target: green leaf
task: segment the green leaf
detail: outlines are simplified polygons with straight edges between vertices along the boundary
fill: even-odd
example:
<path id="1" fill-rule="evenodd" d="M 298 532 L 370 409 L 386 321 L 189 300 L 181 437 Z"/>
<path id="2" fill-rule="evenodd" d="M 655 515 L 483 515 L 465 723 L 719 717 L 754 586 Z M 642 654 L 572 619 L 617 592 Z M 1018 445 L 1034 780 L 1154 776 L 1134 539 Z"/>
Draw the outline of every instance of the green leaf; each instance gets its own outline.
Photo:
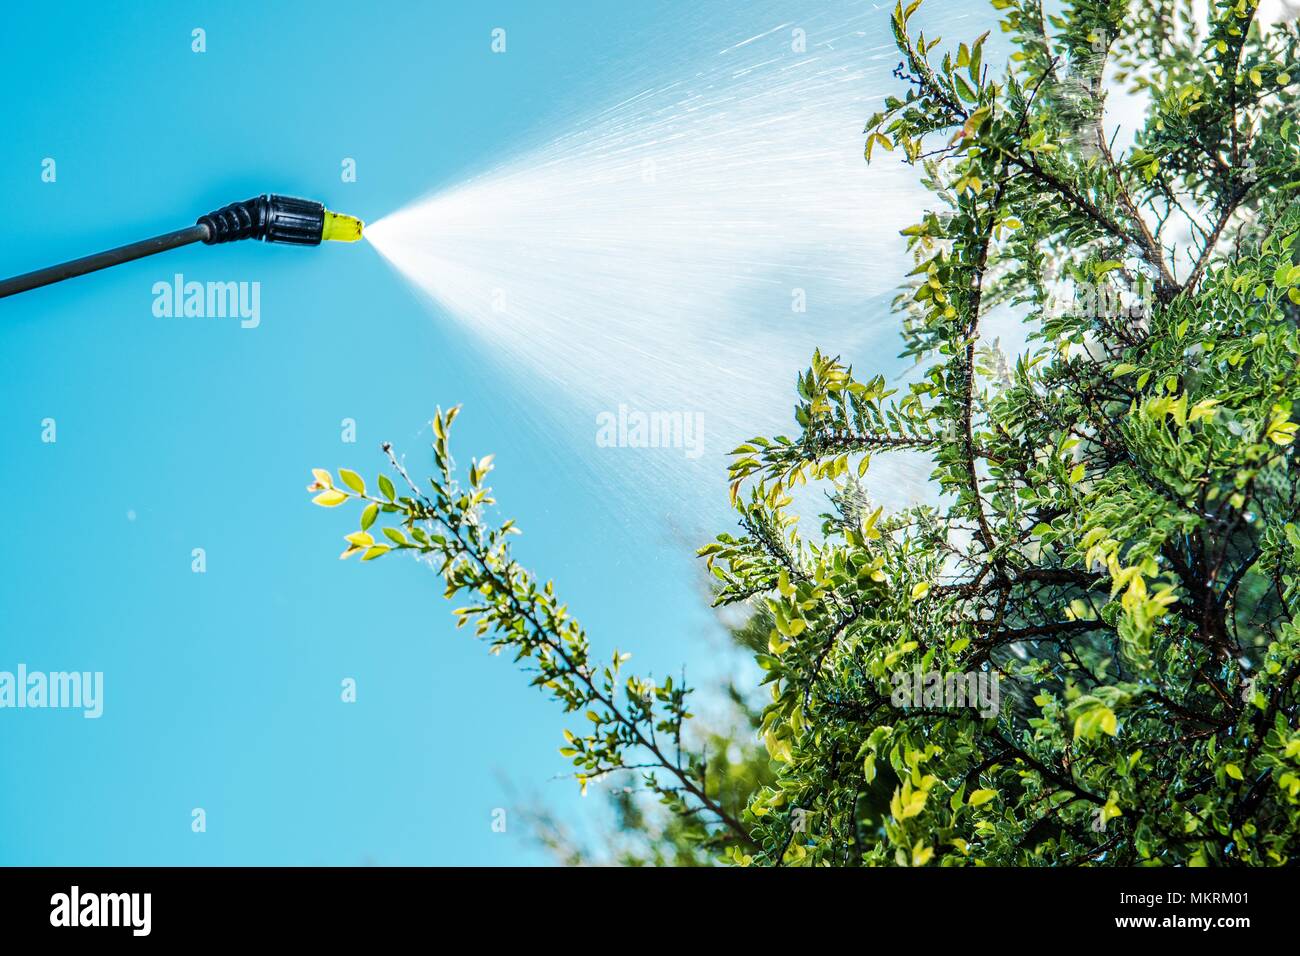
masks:
<path id="1" fill-rule="evenodd" d="M 339 476 L 345 484 L 360 495 L 364 495 L 366 491 L 366 486 L 363 480 L 356 472 L 346 469 L 339 469 Z"/>
<path id="2" fill-rule="evenodd" d="M 1079 699 L 1077 703 L 1087 705 L 1080 709 L 1074 723 L 1073 734 L 1076 740 L 1089 740 L 1101 732 L 1114 737 L 1118 730 L 1117 716 L 1110 708 L 1093 697 Z"/>

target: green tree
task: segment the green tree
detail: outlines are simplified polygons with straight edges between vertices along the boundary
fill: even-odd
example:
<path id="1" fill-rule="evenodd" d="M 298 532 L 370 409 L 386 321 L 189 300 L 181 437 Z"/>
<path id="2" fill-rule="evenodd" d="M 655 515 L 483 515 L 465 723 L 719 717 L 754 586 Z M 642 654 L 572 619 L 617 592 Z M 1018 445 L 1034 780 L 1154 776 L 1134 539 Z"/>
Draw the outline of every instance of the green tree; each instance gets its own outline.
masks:
<path id="1" fill-rule="evenodd" d="M 1038 0 L 992 0 L 1015 51 L 999 79 L 984 62 L 986 35 L 942 54 L 912 23 L 919 0 L 893 12 L 903 88 L 867 126 L 866 154 L 897 150 L 918 169 L 934 203 L 904 234 L 916 262 L 896 303 L 915 374 L 899 392 L 821 352 L 798 379 L 797 434 L 754 438 L 736 450 L 730 472 L 739 528 L 702 549 L 722 603 L 760 606 L 771 621 L 758 656 L 771 697 L 757 720 L 772 779 L 725 788 L 709 746 L 684 747 L 688 688 L 623 673 L 624 655 L 595 663 L 586 636 L 556 596 L 509 557 L 510 523 L 488 523 L 487 460 L 472 463 L 465 488 L 455 480 L 446 436 L 456 412 L 437 413 L 431 490 L 383 478 L 372 495 L 353 472 L 317 473 L 318 504 L 366 501 L 347 554 L 413 550 L 436 557 L 462 622 L 532 664 L 533 681 L 588 721 L 564 746 L 582 781 L 632 768 L 690 828 L 691 852 L 742 864 L 1284 864 L 1300 850 L 1300 632 L 1293 610 L 1300 598 L 1294 411 L 1300 344 L 1299 139 L 1289 102 L 1300 74 L 1300 40 L 1294 25 L 1261 30 L 1252 0 L 1214 1 L 1204 24 L 1182 0 L 1074 0 L 1047 17 Z M 887 514 L 856 492 L 873 456 L 903 451 L 932 459 L 935 502 Z M 1117 151 L 1104 123 L 1106 94 L 1118 82 L 1147 104 L 1133 147 Z M 1012 364 L 984 340 L 992 310 L 1022 319 L 1026 349 Z M 832 506 L 810 535 L 800 532 L 793 498 L 804 485 L 832 488 Z M 977 710 L 950 693 L 960 686 L 998 689 L 996 711 Z M 369 532 L 380 513 L 398 520 L 379 540 Z M 909 698 L 914 679 L 934 693 Z"/>

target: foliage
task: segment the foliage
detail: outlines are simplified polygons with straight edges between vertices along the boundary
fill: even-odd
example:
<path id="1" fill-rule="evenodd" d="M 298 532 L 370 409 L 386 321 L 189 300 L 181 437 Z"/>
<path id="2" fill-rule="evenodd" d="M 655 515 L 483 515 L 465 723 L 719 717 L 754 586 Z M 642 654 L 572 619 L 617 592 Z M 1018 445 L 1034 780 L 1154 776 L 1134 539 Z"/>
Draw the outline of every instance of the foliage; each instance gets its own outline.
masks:
<path id="1" fill-rule="evenodd" d="M 431 561 L 446 583 L 445 597 L 468 601 L 453 612 L 460 627 L 472 623 L 478 637 L 488 637 L 493 654 L 508 650 L 535 673 L 530 683 L 544 690 L 571 713 L 581 712 L 587 721 L 578 733 L 567 729 L 561 754 L 571 759 L 584 792 L 591 780 L 630 770 L 643 771 L 643 783 L 674 813 L 688 818 L 707 811 L 710 822 L 691 829 L 703 851 L 750 840 L 740 816 L 744 803 L 727 803 L 722 796 L 735 790 L 722 786 L 719 766 L 682 745 L 689 687 L 669 676 L 659 683 L 623 671 L 629 655 L 616 650 L 604 664 L 592 658 L 587 634 L 555 595 L 552 582 L 541 583 L 510 556 L 509 538 L 518 531 L 512 520 L 491 524 L 484 510 L 495 503 L 484 481 L 493 468 L 491 455 L 472 461 L 462 488 L 449 451 L 449 434 L 460 407 L 438 411 L 433 420 L 435 473 L 426 492 L 411 479 L 388 445 L 383 446 L 391 467 L 403 485 L 401 493 L 390 477 L 380 474 L 373 489 L 354 471 L 340 468 L 337 480 L 326 470 L 313 469 L 315 504 L 333 508 L 350 501 L 363 503 L 359 530 L 346 535 L 347 547 L 340 557 L 371 561 L 394 551 L 410 551 Z M 379 516 L 398 516 L 400 527 L 382 523 Z"/>
<path id="2" fill-rule="evenodd" d="M 935 205 L 903 233 L 917 263 L 896 303 L 918 374 L 898 393 L 821 352 L 798 380 L 797 435 L 752 438 L 733 453 L 732 495 L 740 527 L 701 550 L 718 583 L 718 602 L 765 607 L 772 626 L 758 657 L 771 697 L 757 723 L 776 778 L 746 794 L 720 786 L 716 765 L 682 747 L 688 688 L 623 674 L 624 656 L 592 664 L 586 636 L 551 592 L 509 558 L 510 526 L 486 523 L 488 460 L 471 465 L 467 489 L 456 487 L 446 439 L 455 411 L 437 414 L 433 490 L 369 495 L 353 473 L 317 474 L 317 503 L 368 502 L 347 554 L 413 550 L 436 559 L 451 594 L 469 595 L 459 618 L 536 668 L 535 682 L 591 723 L 565 745 L 582 781 L 634 766 L 673 812 L 692 822 L 691 845 L 718 858 L 750 864 L 1053 865 L 1284 864 L 1300 850 L 1300 625 L 1300 536 L 1293 447 L 1300 293 L 1297 129 L 1287 105 L 1300 72 L 1300 42 L 1294 25 L 1262 32 L 1251 0 L 1213 2 L 1206 25 L 1181 1 L 1070 0 L 1058 16 L 1045 16 L 1038 0 L 992 0 L 1015 51 L 1005 77 L 991 78 L 982 37 L 945 54 L 911 24 L 920 0 L 893 12 L 904 91 L 867 124 L 866 155 L 895 150 L 920 168 Z M 874 456 L 902 451 L 930 456 L 937 502 L 887 514 L 853 492 Z M 964 706 L 898 706 L 897 677 L 915 672 L 997 677 L 1002 701 L 990 717 Z M 1107 88 L 1118 81 L 1149 104 L 1134 147 L 1116 152 L 1103 119 Z M 1021 317 L 1029 340 L 1013 365 L 981 339 L 993 310 Z M 800 532 L 793 497 L 807 484 L 832 488 L 832 508 L 810 536 Z M 369 530 L 381 513 L 400 520 L 377 540 Z"/>
<path id="3" fill-rule="evenodd" d="M 678 866 L 711 866 L 720 861 L 716 846 L 707 839 L 709 825 L 699 814 L 682 814 L 650 802 L 643 791 L 612 778 L 604 794 L 611 814 L 593 836 L 584 838 L 548 809 L 526 813 L 532 838 L 547 848 L 556 861 L 566 865 Z M 757 736 L 762 710 L 752 702 L 753 689 L 727 684 L 723 701 L 713 703 L 710 709 L 720 711 L 716 716 L 697 716 L 693 720 L 692 748 L 703 754 L 710 767 L 710 786 L 717 802 L 740 813 L 757 790 L 773 782 L 772 762 Z M 760 636 L 765 646 L 770 617 Z M 766 614 L 754 617 L 753 623 L 762 622 Z M 541 801 L 530 801 L 530 805 L 546 807 Z"/>

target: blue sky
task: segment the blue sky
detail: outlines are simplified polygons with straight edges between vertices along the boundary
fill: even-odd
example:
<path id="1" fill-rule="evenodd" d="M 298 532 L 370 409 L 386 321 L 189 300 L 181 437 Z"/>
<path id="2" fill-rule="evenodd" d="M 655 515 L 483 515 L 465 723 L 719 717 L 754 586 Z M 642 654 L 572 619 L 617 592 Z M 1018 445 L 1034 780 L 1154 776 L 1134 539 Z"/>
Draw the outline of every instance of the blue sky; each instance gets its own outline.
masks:
<path id="1" fill-rule="evenodd" d="M 637 502 L 611 494 L 587 458 L 574 458 L 537 430 L 526 406 L 536 395 L 513 385 L 478 340 L 443 320 L 365 244 L 305 250 L 249 243 L 186 249 L 0 302 L 0 490 L 7 505 L 8 546 L 0 557 L 0 669 L 104 671 L 104 714 L 0 710 L 0 864 L 390 864 L 543 862 L 516 814 L 506 835 L 491 831 L 492 809 L 542 800 L 579 825 L 598 808 L 579 798 L 556 751 L 563 717 L 512 668 L 457 631 L 431 571 L 401 559 L 360 566 L 335 560 L 351 521 L 309 506 L 304 489 L 312 466 L 378 471 L 380 441 L 393 440 L 419 470 L 434 405 L 465 403 L 457 440 L 464 453 L 497 452 L 497 497 L 526 530 L 519 556 L 557 584 L 603 654 L 618 644 L 642 670 L 717 673 L 722 636 L 691 550 L 705 538 L 625 516 Z M 694 3 L 400 4 L 383 14 L 362 3 L 142 3 L 115 8 L 90 3 L 12 8 L 0 39 L 0 81 L 7 90 L 0 178 L 5 216 L 0 273 L 13 274 L 182 226 L 217 206 L 268 191 L 305 196 L 372 220 L 519 149 L 562 133 L 585 98 L 623 98 L 630 63 L 685 62 L 797 16 L 808 4 L 720 4 L 701 19 Z M 261 323 L 154 317 L 152 286 L 178 272 L 195 281 L 259 281 Z M 508 55 L 490 53 L 490 31 L 508 28 Z M 340 702 L 342 679 L 357 680 L 357 703 Z M 356 159 L 357 182 L 340 182 L 342 159 Z M 207 573 L 191 572 L 192 548 L 206 550 Z M 191 832 L 194 807 L 207 811 L 207 833 Z M 356 420 L 356 444 L 341 442 L 342 419 Z M 191 51 L 193 28 L 206 30 L 206 53 Z M 57 442 L 41 442 L 44 419 L 57 421 Z M 887 34 L 884 8 L 873 19 L 876 44 Z M 55 159 L 56 181 L 41 181 L 44 159 Z M 827 335 L 860 319 L 831 316 Z M 898 351 L 885 337 L 877 360 Z"/>

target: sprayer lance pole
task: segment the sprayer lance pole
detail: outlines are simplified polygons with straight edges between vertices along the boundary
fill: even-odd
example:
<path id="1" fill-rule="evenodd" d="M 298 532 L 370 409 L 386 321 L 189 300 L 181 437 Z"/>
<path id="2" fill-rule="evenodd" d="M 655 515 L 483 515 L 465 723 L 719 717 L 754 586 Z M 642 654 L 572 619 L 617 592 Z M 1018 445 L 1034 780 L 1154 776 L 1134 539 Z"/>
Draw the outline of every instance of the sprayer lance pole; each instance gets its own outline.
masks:
<path id="1" fill-rule="evenodd" d="M 208 225 L 200 223 L 185 228 L 102 252 L 0 281 L 0 298 L 26 291 L 196 242 L 206 242 L 210 234 Z"/>
<path id="2" fill-rule="evenodd" d="M 364 224 L 360 219 L 328 210 L 319 202 L 274 194 L 267 194 L 225 206 L 199 218 L 195 225 L 111 250 L 0 281 L 1 298 L 197 242 L 213 245 L 248 239 L 315 247 L 325 241 L 356 242 L 361 238 Z"/>

